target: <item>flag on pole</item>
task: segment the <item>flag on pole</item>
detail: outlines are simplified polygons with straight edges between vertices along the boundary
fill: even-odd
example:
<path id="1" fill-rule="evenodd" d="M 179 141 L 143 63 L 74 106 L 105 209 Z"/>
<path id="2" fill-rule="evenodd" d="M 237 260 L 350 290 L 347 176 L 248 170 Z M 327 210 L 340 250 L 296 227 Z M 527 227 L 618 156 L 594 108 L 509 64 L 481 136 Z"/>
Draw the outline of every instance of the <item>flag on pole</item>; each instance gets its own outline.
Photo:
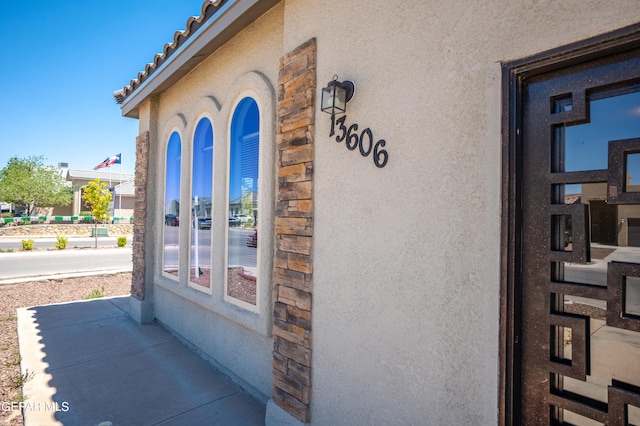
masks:
<path id="1" fill-rule="evenodd" d="M 113 164 L 121 164 L 121 154 L 117 154 L 117 155 L 109 157 L 102 162 L 95 166 L 94 169 L 95 170 L 102 168 L 107 168 L 111 166 Z"/>

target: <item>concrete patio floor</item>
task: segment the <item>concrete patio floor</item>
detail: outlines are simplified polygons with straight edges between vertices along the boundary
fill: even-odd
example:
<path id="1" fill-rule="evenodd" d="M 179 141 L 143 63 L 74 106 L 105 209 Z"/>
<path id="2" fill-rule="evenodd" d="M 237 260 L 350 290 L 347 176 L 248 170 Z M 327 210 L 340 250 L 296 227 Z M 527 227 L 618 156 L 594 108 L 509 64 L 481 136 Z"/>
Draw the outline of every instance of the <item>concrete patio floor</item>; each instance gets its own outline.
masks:
<path id="1" fill-rule="evenodd" d="M 265 405 L 256 399 L 190 350 L 164 328 L 156 323 L 139 325 L 128 316 L 129 296 L 20 308 L 17 314 L 22 373 L 27 379 L 23 386 L 24 400 L 22 406 L 26 426 L 71 425 L 244 425 L 262 425 L 265 418 Z"/>

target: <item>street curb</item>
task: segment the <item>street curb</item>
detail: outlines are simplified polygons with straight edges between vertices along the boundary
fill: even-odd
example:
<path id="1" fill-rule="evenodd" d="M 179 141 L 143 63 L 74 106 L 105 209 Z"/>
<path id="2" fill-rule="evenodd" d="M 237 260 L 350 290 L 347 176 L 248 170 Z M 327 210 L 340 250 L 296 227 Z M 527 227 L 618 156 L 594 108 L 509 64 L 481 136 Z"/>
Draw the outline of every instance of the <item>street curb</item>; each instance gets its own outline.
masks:
<path id="1" fill-rule="evenodd" d="M 0 285 L 5 285 L 48 280 L 58 280 L 68 278 L 102 275 L 111 275 L 121 273 L 133 272 L 131 268 L 121 268 L 119 269 L 115 269 L 92 271 L 87 271 L 71 273 L 66 273 L 43 275 L 26 276 L 0 280 Z"/>
<path id="2" fill-rule="evenodd" d="M 0 242 L 21 242 L 22 240 L 26 240 L 31 239 L 35 242 L 40 241 L 57 241 L 57 235 L 25 235 L 23 236 L 0 236 Z M 64 237 L 71 241 L 89 241 L 93 242 L 96 238 L 94 237 L 83 235 L 65 235 Z M 98 236 L 98 241 L 105 241 L 112 240 L 116 241 L 120 236 L 125 236 L 129 242 L 133 238 L 133 234 L 124 234 L 126 235 L 112 236 Z"/>
<path id="3" fill-rule="evenodd" d="M 26 250 L 17 249 L 17 251 L 7 252 L 0 252 L 0 258 L 15 256 L 27 256 L 37 254 L 50 255 L 54 256 L 57 255 L 61 255 L 70 251 L 94 252 L 99 251 L 119 250 L 124 251 L 132 251 L 132 246 L 126 246 L 124 247 L 100 247 L 96 249 L 92 247 L 72 248 L 66 248 L 62 250 L 54 249 L 42 249 Z"/>

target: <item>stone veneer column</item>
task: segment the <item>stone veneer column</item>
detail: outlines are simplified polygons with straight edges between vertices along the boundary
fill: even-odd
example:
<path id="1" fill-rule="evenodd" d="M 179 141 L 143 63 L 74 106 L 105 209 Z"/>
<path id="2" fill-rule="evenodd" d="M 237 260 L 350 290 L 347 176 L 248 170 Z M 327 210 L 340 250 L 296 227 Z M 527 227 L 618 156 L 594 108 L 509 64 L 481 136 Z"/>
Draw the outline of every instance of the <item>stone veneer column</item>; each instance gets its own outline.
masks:
<path id="1" fill-rule="evenodd" d="M 274 300 L 273 401 L 304 423 L 310 420 L 312 329 L 311 325 L 312 291 L 313 186 L 314 128 L 314 104 L 316 85 L 316 39 L 311 39 L 282 58 L 280 64 L 277 111 L 278 187 L 275 226 L 276 252 L 274 270 Z"/>
<path id="2" fill-rule="evenodd" d="M 133 265 L 131 295 L 140 300 L 145 300 L 145 258 L 144 241 L 146 214 L 146 187 L 148 168 L 149 132 L 143 132 L 136 139 L 135 192 L 134 221 L 133 230 L 134 234 L 132 246 L 132 257 Z"/>

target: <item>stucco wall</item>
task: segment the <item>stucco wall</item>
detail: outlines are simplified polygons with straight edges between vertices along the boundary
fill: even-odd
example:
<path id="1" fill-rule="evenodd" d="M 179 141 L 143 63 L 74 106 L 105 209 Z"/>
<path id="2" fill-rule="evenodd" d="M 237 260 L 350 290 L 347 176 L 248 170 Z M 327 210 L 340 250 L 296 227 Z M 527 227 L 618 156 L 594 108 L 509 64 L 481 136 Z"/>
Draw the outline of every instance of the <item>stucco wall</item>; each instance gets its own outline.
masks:
<path id="1" fill-rule="evenodd" d="M 272 383 L 270 322 L 260 313 L 250 313 L 224 302 L 218 292 L 204 293 L 187 286 L 184 267 L 180 283 L 161 275 L 162 241 L 164 151 L 171 131 L 180 131 L 183 146 L 182 203 L 189 203 L 191 140 L 198 118 L 211 117 L 214 128 L 214 183 L 226 185 L 226 135 L 233 104 L 242 90 L 262 90 L 265 100 L 278 81 L 278 59 L 313 37 L 317 39 L 317 87 L 314 174 L 313 317 L 311 420 L 315 424 L 496 424 L 498 414 L 501 155 L 501 61 L 516 59 L 640 21 L 640 11 L 635 0 L 617 1 L 540 0 L 467 2 L 462 0 L 391 3 L 381 0 L 365 2 L 285 0 L 227 43 L 177 84 L 140 108 L 140 132 L 150 131 L 148 219 L 146 241 L 147 279 L 154 284 L 155 317 L 264 399 L 270 396 Z M 320 111 L 320 88 L 334 76 L 356 82 L 356 94 L 349 104 L 345 124 L 371 129 L 375 141 L 385 138 L 390 160 L 384 169 L 329 137 L 330 117 Z M 213 240 L 223 241 L 225 224 L 213 224 Z M 224 217 L 226 205 L 214 205 L 214 217 Z M 223 250 L 214 253 L 214 263 L 224 263 Z M 270 295 L 262 293 L 261 306 L 270 306 Z M 180 243 L 188 247 L 188 232 L 182 231 Z M 274 245 L 263 244 L 261 249 L 266 258 Z M 274 104 L 265 117 L 272 127 Z M 273 173 L 273 158 L 267 157 L 268 173 Z"/>
<path id="2" fill-rule="evenodd" d="M 501 61 L 515 59 L 640 21 L 640 11 L 636 1 L 435 1 L 391 3 L 381 0 L 365 2 L 286 0 L 284 50 L 290 50 L 311 37 L 317 37 L 318 51 L 317 72 L 319 85 L 324 85 L 335 75 L 356 82 L 356 94 L 348 106 L 346 125 L 357 123 L 360 130 L 370 127 L 376 140 L 384 138 L 389 155 L 387 167 L 378 170 L 371 160 L 328 137 L 331 117 L 319 111 L 320 95 L 316 104 L 315 213 L 312 384 L 312 423 L 322 424 L 496 424 L 498 403 L 501 121 Z"/>
<path id="3" fill-rule="evenodd" d="M 156 223 L 154 235 L 159 243 L 153 245 L 152 259 L 146 268 L 153 270 L 155 317 L 162 323 L 191 344 L 207 358 L 265 402 L 270 397 L 272 382 L 272 352 L 271 321 L 273 309 L 270 287 L 272 277 L 273 229 L 272 213 L 267 214 L 268 206 L 272 209 L 275 184 L 275 93 L 279 68 L 279 59 L 282 55 L 283 4 L 272 9 L 218 50 L 190 73 L 158 98 L 157 138 L 151 138 L 151 150 L 156 156 L 150 158 L 150 177 L 153 173 L 154 198 L 151 203 L 148 223 Z M 272 137 L 261 137 L 261 197 L 258 204 L 267 206 L 261 213 L 261 229 L 260 258 L 270 260 L 259 264 L 259 283 L 264 281 L 266 291 L 258 291 L 258 307 L 253 313 L 224 300 L 223 272 L 225 261 L 226 222 L 215 218 L 226 218 L 226 201 L 228 133 L 233 109 L 239 100 L 248 93 L 256 96 L 261 116 L 261 130 Z M 188 268 L 182 267 L 179 282 L 162 274 L 162 233 L 165 156 L 167 142 L 172 132 L 177 131 L 180 135 L 182 146 L 181 189 L 181 205 L 190 206 L 192 141 L 197 122 L 204 117 L 210 118 L 214 131 L 214 158 L 213 179 L 214 195 L 212 232 L 213 250 L 212 289 L 196 289 L 188 285 Z M 180 246 L 189 248 L 189 228 L 181 226 Z M 182 209 L 181 223 L 189 223 L 189 208 Z M 181 253 L 182 266 L 188 264 L 188 248 Z M 147 113 L 141 108 L 141 122 Z"/>

